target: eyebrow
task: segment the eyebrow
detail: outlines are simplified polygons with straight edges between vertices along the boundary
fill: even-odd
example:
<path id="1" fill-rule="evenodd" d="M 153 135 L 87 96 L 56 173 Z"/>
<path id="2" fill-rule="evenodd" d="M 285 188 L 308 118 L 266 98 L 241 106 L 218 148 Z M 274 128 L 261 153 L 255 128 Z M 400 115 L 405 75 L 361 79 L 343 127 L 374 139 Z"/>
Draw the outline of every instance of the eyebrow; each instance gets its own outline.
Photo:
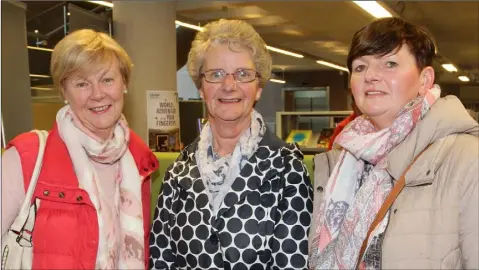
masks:
<path id="1" fill-rule="evenodd" d="M 213 68 L 203 71 L 203 73 L 206 72 L 211 71 L 222 70 L 226 72 L 226 70 L 222 68 Z M 242 67 L 238 68 L 237 69 L 236 67 L 235 72 L 239 70 L 255 70 L 254 68 Z"/>

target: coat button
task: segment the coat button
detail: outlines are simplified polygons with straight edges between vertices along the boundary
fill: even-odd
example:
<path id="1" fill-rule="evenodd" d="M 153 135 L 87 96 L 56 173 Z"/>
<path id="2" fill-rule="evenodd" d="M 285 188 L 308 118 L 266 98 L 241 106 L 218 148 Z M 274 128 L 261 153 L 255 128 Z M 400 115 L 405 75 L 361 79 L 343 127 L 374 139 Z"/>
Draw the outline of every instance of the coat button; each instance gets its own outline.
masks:
<path id="1" fill-rule="evenodd" d="M 59 192 L 59 195 L 58 195 L 60 198 L 64 198 L 65 196 L 64 192 Z"/>
<path id="2" fill-rule="evenodd" d="M 44 196 L 49 196 L 50 192 L 49 190 L 45 190 L 43 193 Z"/>
<path id="3" fill-rule="evenodd" d="M 78 202 L 82 201 L 83 200 L 82 196 L 77 196 L 76 199 Z"/>
<path id="4" fill-rule="evenodd" d="M 318 186 L 317 189 L 318 192 L 323 192 L 323 187 L 322 186 Z"/>

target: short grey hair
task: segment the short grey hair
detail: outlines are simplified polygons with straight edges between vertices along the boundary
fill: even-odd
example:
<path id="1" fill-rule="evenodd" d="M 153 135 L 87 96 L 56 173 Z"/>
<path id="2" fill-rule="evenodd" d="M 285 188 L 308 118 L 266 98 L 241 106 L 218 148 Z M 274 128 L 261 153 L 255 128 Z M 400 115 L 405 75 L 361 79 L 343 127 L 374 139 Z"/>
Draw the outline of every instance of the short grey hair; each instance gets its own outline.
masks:
<path id="1" fill-rule="evenodd" d="M 264 41 L 251 25 L 241 20 L 232 20 L 220 19 L 220 20 L 209 23 L 204 26 L 203 30 L 197 33 L 188 56 L 187 67 L 190 76 L 199 90 L 201 87 L 201 70 L 204 64 L 205 54 L 210 47 L 222 44 L 228 44 L 230 49 L 235 52 L 246 49 L 251 52 L 253 62 L 257 71 L 260 75 L 259 79 L 259 86 L 263 87 L 269 79 L 271 75 L 272 65 L 272 60 L 268 50 Z"/>

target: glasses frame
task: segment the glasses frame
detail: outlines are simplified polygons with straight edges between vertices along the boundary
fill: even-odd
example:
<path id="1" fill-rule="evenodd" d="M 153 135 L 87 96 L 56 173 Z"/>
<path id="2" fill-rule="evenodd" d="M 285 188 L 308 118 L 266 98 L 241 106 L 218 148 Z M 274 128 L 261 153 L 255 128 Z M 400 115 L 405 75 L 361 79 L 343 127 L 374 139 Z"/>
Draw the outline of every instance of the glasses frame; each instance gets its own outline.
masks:
<path id="1" fill-rule="evenodd" d="M 228 75 L 232 75 L 235 81 L 239 83 L 247 83 L 252 82 L 258 78 L 262 77 L 261 76 L 257 71 L 253 69 L 241 68 L 232 73 L 228 73 L 223 69 L 211 69 L 207 70 L 202 73 L 200 73 L 200 76 L 204 78 L 206 82 L 213 83 L 223 83 Z M 249 81 L 240 81 L 237 79 L 235 74 L 240 71 L 246 71 L 244 70 L 253 71 L 255 75 L 253 79 Z M 222 71 L 225 75 L 222 80 L 217 82 L 210 81 L 206 78 L 205 74 L 211 71 Z"/>

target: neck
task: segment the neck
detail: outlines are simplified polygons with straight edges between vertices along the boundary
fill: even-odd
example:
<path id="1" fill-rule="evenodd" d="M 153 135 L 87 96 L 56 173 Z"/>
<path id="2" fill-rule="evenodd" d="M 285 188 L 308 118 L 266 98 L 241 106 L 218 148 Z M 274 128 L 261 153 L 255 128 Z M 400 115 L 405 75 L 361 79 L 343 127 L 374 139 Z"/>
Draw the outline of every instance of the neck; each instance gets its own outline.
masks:
<path id="1" fill-rule="evenodd" d="M 215 119 L 210 119 L 210 125 L 213 138 L 213 145 L 215 152 L 221 156 L 225 156 L 233 152 L 239 139 L 244 131 L 250 127 L 251 122 L 251 118 L 247 117 L 240 122 L 236 121 L 223 121 Z"/>
<path id="2" fill-rule="evenodd" d="M 393 121 L 382 119 L 369 118 L 375 127 L 377 131 L 380 131 L 387 128 L 391 127 L 393 123 Z"/>
<path id="3" fill-rule="evenodd" d="M 95 133 L 96 137 L 97 136 L 104 141 L 105 141 L 112 138 L 113 136 L 113 129 L 108 129 L 106 130 L 100 130 L 96 132 Z"/>

